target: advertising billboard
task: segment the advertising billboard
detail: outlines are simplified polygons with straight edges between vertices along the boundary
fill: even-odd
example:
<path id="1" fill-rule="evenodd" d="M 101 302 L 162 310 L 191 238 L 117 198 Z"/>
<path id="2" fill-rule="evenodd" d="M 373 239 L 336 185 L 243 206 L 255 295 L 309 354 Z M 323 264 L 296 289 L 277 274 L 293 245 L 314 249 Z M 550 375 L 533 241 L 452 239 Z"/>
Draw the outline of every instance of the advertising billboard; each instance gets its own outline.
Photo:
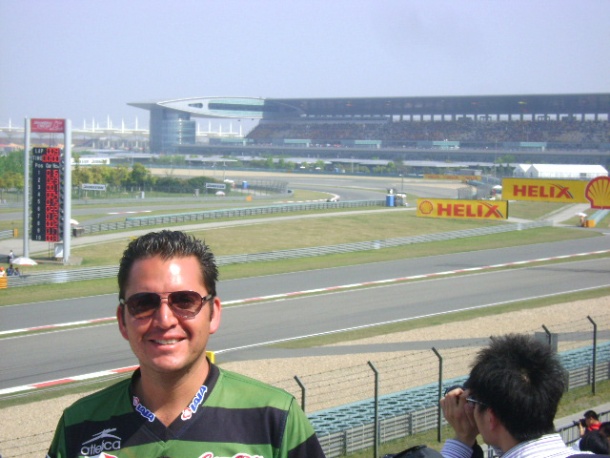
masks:
<path id="1" fill-rule="evenodd" d="M 509 200 L 537 201 L 552 202 L 575 203 L 589 203 L 593 209 L 610 209 L 610 178 L 606 176 L 599 176 L 589 181 L 579 180 L 545 179 L 511 178 L 503 178 L 502 183 L 502 198 Z"/>
<path id="2" fill-rule="evenodd" d="M 445 218 L 457 218 L 503 220 L 508 219 L 508 201 L 502 201 L 467 200 L 447 199 L 434 199 L 422 198 L 417 200 L 417 209 L 416 213 L 418 217 Z"/>

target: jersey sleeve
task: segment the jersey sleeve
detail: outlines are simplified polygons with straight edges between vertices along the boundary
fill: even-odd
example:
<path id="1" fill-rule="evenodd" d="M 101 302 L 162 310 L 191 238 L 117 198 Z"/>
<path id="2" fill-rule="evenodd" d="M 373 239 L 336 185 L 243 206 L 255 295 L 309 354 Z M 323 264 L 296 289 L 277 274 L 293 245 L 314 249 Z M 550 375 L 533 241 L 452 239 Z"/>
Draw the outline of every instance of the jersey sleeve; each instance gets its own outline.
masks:
<path id="1" fill-rule="evenodd" d="M 65 426 L 64 415 L 62 415 L 59 421 L 55 431 L 54 436 L 49 449 L 47 453 L 46 458 L 67 458 L 66 451 L 66 443 Z"/>
<path id="2" fill-rule="evenodd" d="M 309 420 L 294 398 L 293 398 L 289 409 L 286 426 L 282 443 L 280 458 L 324 458 L 325 456 L 314 430 Z"/>

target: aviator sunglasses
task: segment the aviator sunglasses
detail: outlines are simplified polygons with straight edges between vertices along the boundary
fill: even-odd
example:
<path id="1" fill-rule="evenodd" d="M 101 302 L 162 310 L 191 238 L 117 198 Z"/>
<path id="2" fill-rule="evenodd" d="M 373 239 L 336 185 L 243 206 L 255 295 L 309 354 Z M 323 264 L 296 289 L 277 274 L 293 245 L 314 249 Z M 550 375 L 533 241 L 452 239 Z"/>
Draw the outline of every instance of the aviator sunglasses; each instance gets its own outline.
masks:
<path id="1" fill-rule="evenodd" d="M 194 291 L 176 291 L 168 293 L 141 292 L 133 295 L 126 299 L 120 299 L 120 304 L 125 305 L 130 314 L 135 318 L 146 318 L 152 316 L 157 309 L 161 306 L 162 294 L 167 294 L 167 301 L 174 314 L 180 318 L 187 319 L 195 317 L 203 307 L 205 303 L 214 297 L 213 293 L 203 297 L 198 293 Z"/>

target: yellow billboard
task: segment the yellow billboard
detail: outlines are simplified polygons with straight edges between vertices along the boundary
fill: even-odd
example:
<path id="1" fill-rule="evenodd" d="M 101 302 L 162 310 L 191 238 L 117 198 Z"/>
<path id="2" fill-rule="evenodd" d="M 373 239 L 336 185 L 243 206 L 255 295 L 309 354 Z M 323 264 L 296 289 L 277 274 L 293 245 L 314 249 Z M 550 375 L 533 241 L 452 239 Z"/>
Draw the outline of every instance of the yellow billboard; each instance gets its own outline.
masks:
<path id="1" fill-rule="evenodd" d="M 447 218 L 470 218 L 481 219 L 502 220 L 508 218 L 508 201 L 502 201 L 461 200 L 451 199 L 432 199 L 422 198 L 417 200 L 417 209 L 416 213 L 418 217 Z"/>
<path id="2" fill-rule="evenodd" d="M 509 200 L 541 201 L 548 202 L 587 203 L 588 201 L 585 196 L 585 189 L 588 183 L 587 181 L 577 180 L 545 179 L 511 178 L 504 178 L 502 181 L 502 198 Z"/>
<path id="3" fill-rule="evenodd" d="M 518 200 L 575 203 L 589 203 L 593 209 L 610 209 L 610 176 L 599 176 L 589 181 L 577 180 L 545 179 L 509 178 L 502 179 L 502 198 L 509 200 Z"/>

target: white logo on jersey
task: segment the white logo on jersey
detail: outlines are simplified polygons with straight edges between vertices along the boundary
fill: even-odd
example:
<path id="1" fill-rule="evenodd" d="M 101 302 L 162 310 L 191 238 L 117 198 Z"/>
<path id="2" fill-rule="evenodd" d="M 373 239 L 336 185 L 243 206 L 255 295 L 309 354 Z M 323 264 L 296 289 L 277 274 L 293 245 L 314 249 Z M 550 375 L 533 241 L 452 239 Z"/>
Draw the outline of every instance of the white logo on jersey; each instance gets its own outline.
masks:
<path id="1" fill-rule="evenodd" d="M 108 451 L 113 451 L 121 449 L 121 438 L 111 433 L 116 432 L 116 427 L 111 429 L 105 429 L 95 435 L 89 440 L 82 443 L 80 454 L 87 457 L 98 457 L 102 458 L 106 457 L 110 458 L 113 455 L 108 455 L 103 452 Z"/>

